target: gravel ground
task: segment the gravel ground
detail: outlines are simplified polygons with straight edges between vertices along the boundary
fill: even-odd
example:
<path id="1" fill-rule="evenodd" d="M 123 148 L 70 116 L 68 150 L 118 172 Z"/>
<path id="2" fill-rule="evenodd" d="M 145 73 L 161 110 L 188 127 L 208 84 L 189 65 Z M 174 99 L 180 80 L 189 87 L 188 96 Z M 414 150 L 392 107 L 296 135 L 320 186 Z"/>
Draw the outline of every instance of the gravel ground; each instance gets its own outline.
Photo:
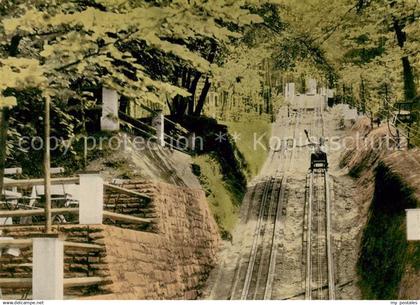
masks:
<path id="1" fill-rule="evenodd" d="M 243 283 L 244 271 L 237 276 L 238 266 L 245 267 L 248 261 L 257 219 L 257 211 L 261 201 L 262 181 L 276 174 L 277 170 L 289 168 L 288 173 L 288 180 L 285 197 L 282 237 L 278 250 L 273 288 L 272 299 L 303 299 L 305 272 L 305 268 L 303 256 L 303 228 L 306 176 L 309 165 L 310 150 L 304 135 L 304 129 L 309 130 L 310 134 L 317 138 L 321 133 L 321 122 L 317 121 L 313 112 L 309 111 L 303 114 L 296 130 L 292 116 L 289 123 L 285 112 L 280 113 L 273 127 L 273 136 L 282 137 L 294 137 L 297 142 L 292 162 L 285 164 L 285 159 L 281 151 L 271 150 L 262 171 L 250 184 L 241 209 L 240 221 L 233 233 L 233 241 L 225 243 L 220 252 L 219 264 L 211 273 L 203 292 L 203 297 L 209 299 L 238 299 Z M 354 226 L 359 213 L 354 201 L 355 185 L 352 179 L 347 176 L 345 172 L 338 167 L 341 150 L 328 152 L 330 171 L 332 219 L 335 271 L 337 290 L 336 299 L 360 299 L 360 293 L 356 285 L 357 237 L 361 229 L 361 224 Z M 323 113 L 324 121 L 324 134 L 327 138 L 333 136 L 343 137 L 345 131 L 337 128 L 339 124 L 341 114 L 337 108 Z M 237 293 L 232 295 L 233 287 Z"/>

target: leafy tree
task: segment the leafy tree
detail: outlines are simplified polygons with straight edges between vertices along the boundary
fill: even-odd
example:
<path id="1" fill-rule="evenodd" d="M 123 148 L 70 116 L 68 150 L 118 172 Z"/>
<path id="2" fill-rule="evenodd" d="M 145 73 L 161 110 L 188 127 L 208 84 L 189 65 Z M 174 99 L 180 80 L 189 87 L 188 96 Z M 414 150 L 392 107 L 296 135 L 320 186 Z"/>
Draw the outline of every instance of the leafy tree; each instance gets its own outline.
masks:
<path id="1" fill-rule="evenodd" d="M 161 103 L 167 98 L 172 106 L 178 102 L 188 100 L 190 112 L 199 115 L 203 107 L 205 98 L 210 84 L 211 64 L 216 58 L 221 48 L 228 44 L 231 38 L 239 38 L 240 34 L 228 28 L 234 27 L 237 32 L 240 27 L 259 21 L 258 17 L 241 8 L 246 2 L 219 1 L 215 4 L 204 1 L 172 1 L 168 2 L 124 1 L 80 1 L 76 2 L 37 0 L 29 2 L 7 0 L 1 12 L 3 19 L 0 27 L 1 45 L 0 92 L 8 92 L 15 95 L 20 91 L 35 88 L 53 97 L 55 104 L 61 106 L 54 109 L 60 117 L 65 117 L 68 103 L 76 101 L 83 105 L 92 105 L 85 95 L 85 87 L 107 86 L 138 103 Z M 205 84 L 194 110 L 191 106 L 198 82 L 204 76 Z M 68 136 L 73 136 L 73 128 L 69 128 Z M 165 66 L 164 72 L 156 70 Z M 64 105 L 59 101 L 67 101 Z"/>

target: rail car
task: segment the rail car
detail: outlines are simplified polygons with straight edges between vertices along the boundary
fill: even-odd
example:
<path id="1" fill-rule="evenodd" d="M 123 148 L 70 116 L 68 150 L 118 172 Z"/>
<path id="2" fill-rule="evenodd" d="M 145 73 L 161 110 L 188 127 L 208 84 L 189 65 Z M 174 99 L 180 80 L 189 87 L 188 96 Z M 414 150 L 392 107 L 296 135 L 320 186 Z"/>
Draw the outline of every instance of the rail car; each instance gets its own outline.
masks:
<path id="1" fill-rule="evenodd" d="M 317 147 L 315 151 L 311 153 L 311 164 L 310 168 L 312 172 L 313 170 L 317 169 L 328 169 L 328 165 L 327 154 L 323 151 L 322 151 L 320 147 Z"/>
<path id="2" fill-rule="evenodd" d="M 319 142 L 317 143 L 311 140 L 309 136 L 309 132 L 305 129 L 304 131 L 308 140 L 309 143 L 313 148 L 310 159 L 310 170 L 312 171 L 316 169 L 328 169 L 328 164 L 327 155 L 325 151 L 323 149 L 325 143 L 325 139 L 322 137 L 319 138 Z"/>

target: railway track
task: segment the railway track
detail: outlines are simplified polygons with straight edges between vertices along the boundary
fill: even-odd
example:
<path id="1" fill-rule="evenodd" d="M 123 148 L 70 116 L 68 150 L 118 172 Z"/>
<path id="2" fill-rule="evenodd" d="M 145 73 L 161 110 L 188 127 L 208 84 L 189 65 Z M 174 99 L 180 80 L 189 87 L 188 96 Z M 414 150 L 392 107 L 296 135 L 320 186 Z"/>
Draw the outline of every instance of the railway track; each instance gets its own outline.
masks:
<path id="1" fill-rule="evenodd" d="M 259 203 L 257 221 L 254 232 L 253 241 L 248 259 L 244 258 L 240 258 L 237 265 L 232 288 L 230 299 L 271 299 L 272 288 L 274 279 L 276 263 L 277 250 L 282 232 L 282 217 L 284 206 L 285 191 L 287 186 L 287 173 L 290 168 L 294 158 L 294 140 L 293 140 L 292 149 L 285 149 L 284 145 L 274 154 L 279 154 L 280 162 L 281 166 L 275 171 L 274 175 L 268 177 L 263 180 L 263 188 Z M 292 118 L 293 132 L 292 138 L 295 138 L 298 127 L 302 117 L 302 112 L 296 112 Z"/>
<path id="2" fill-rule="evenodd" d="M 335 285 L 331 236 L 331 223 L 330 200 L 329 179 L 328 170 L 325 168 L 311 170 L 307 176 L 304 229 L 304 248 L 306 253 L 305 262 L 305 300 L 320 299 L 335 299 Z M 319 128 L 319 134 L 324 138 L 324 124 L 323 120 L 322 109 L 315 109 L 315 125 L 313 129 Z"/>

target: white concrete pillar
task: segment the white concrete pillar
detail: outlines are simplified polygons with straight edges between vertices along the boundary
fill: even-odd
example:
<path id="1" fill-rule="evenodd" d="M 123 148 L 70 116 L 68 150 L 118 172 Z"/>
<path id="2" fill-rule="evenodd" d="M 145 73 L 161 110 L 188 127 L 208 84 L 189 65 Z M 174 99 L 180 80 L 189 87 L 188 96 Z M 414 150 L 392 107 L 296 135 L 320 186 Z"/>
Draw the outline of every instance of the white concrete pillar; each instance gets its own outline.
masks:
<path id="1" fill-rule="evenodd" d="M 105 88 L 102 88 L 102 99 L 103 103 L 102 107 L 101 128 L 102 131 L 119 131 L 118 110 L 119 109 L 118 102 L 119 97 L 117 91 Z"/>
<path id="2" fill-rule="evenodd" d="M 79 223 L 87 225 L 102 224 L 103 220 L 103 202 L 104 192 L 103 179 L 99 173 L 80 173 L 79 200 Z"/>
<path id="3" fill-rule="evenodd" d="M 64 257 L 63 241 L 58 238 L 58 235 L 45 235 L 47 236 L 33 238 L 33 260 L 32 283 L 32 298 L 35 300 L 63 300 Z"/>
<path id="4" fill-rule="evenodd" d="M 317 81 L 314 79 L 311 78 L 306 80 L 307 94 L 309 94 L 313 95 L 317 94 Z"/>
<path id="5" fill-rule="evenodd" d="M 156 135 L 158 144 L 162 146 L 165 146 L 164 133 L 164 117 L 162 109 L 156 112 L 156 113 L 152 120 L 152 125 L 156 130 Z"/>
<path id="6" fill-rule="evenodd" d="M 288 98 L 293 98 L 295 95 L 295 83 L 287 83 L 285 87 L 285 97 Z"/>
<path id="7" fill-rule="evenodd" d="M 406 222 L 407 240 L 410 241 L 420 241 L 420 209 L 406 209 Z"/>

